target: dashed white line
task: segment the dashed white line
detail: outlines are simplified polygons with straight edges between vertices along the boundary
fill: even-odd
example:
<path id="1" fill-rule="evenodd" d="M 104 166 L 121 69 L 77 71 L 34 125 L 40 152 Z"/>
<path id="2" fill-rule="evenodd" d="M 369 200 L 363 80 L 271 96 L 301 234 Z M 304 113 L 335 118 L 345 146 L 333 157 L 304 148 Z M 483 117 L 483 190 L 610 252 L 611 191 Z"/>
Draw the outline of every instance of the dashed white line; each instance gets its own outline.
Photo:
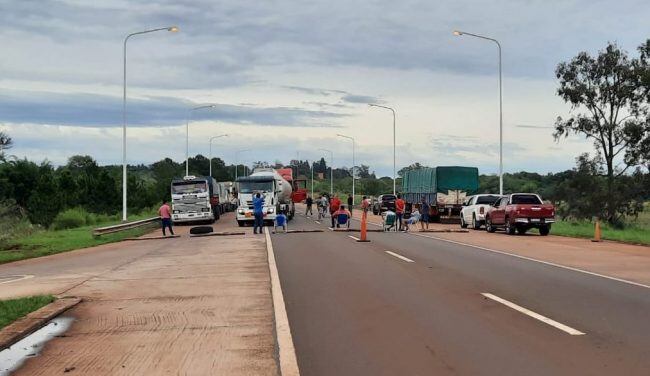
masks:
<path id="1" fill-rule="evenodd" d="M 348 235 L 348 237 L 353 239 L 357 241 L 361 240 L 360 239 L 354 236 L 350 235 Z"/>
<path id="2" fill-rule="evenodd" d="M 0 284 L 6 284 L 15 282 L 27 279 L 33 278 L 35 276 L 33 275 L 17 275 L 13 276 L 5 277 L 0 277 L 0 278 L 4 279 L 5 278 L 12 278 L 8 280 L 0 282 Z"/>
<path id="3" fill-rule="evenodd" d="M 554 327 L 567 333 L 571 335 L 586 335 L 584 333 L 561 323 L 527 309 L 509 301 L 494 295 L 490 293 L 480 293 L 485 297 L 493 300 L 522 313 L 538 320 Z"/>
<path id="4" fill-rule="evenodd" d="M 388 254 L 395 257 L 407 262 L 411 263 L 415 262 L 414 261 L 408 258 L 393 252 L 389 251 L 384 251 Z"/>

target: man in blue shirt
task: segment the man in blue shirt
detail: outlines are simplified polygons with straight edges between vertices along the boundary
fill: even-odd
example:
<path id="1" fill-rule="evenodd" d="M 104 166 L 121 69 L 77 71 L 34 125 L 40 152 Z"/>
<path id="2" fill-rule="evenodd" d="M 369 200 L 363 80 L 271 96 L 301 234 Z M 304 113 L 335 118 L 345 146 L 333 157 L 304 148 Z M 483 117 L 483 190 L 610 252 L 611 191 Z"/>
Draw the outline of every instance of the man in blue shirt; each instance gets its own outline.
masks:
<path id="1" fill-rule="evenodd" d="M 257 234 L 257 229 L 259 226 L 259 233 L 262 234 L 263 220 L 263 213 L 264 199 L 258 191 L 253 199 L 254 215 L 254 234 Z"/>

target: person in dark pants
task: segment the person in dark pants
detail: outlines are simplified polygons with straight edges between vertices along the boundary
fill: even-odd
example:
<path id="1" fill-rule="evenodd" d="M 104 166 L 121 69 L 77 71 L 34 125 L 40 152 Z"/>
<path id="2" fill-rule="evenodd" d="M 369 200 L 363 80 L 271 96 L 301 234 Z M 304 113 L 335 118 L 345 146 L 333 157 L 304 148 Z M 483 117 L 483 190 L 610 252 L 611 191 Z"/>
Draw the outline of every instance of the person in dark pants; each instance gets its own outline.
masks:
<path id="1" fill-rule="evenodd" d="M 171 211 L 169 206 L 166 200 L 164 200 L 162 205 L 159 209 L 158 213 L 161 218 L 162 226 L 162 230 L 163 236 L 166 236 L 166 228 L 169 228 L 169 230 L 172 236 L 174 236 L 174 233 L 172 228 Z"/>
<path id="2" fill-rule="evenodd" d="M 259 227 L 259 232 L 261 235 L 263 228 L 263 214 L 264 199 L 258 191 L 253 199 L 254 215 L 254 234 L 258 234 L 257 230 Z"/>
<path id="3" fill-rule="evenodd" d="M 313 215 L 312 210 L 313 200 L 311 196 L 307 196 L 306 201 L 306 206 L 307 206 L 305 215 L 308 216 L 309 216 Z"/>
<path id="4" fill-rule="evenodd" d="M 401 194 L 397 194 L 397 199 L 395 202 L 395 210 L 398 222 L 399 222 L 399 231 L 402 231 L 403 223 L 403 219 L 405 208 L 405 201 L 401 198 Z"/>
<path id="5" fill-rule="evenodd" d="M 351 194 L 349 194 L 347 200 L 347 206 L 350 213 L 350 215 L 351 215 L 353 208 L 353 198 Z"/>

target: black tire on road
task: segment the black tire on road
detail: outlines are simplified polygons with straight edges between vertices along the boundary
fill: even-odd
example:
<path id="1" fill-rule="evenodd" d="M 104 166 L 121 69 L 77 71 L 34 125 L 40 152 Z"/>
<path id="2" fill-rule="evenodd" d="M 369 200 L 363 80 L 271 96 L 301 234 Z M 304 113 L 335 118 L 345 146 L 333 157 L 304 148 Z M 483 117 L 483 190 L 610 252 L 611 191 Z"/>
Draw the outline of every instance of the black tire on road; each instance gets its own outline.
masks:
<path id="1" fill-rule="evenodd" d="M 493 226 L 491 221 L 489 217 L 486 217 L 486 231 L 492 233 L 494 233 L 496 230 L 497 229 Z"/>
<path id="2" fill-rule="evenodd" d="M 475 214 L 473 214 L 472 219 L 472 228 L 476 230 L 479 230 L 481 226 L 480 222 L 476 220 L 476 218 Z"/>
<path id="3" fill-rule="evenodd" d="M 238 226 L 240 227 L 244 227 L 245 224 L 244 221 L 236 221 L 238 222 Z"/>
<path id="4" fill-rule="evenodd" d="M 212 226 L 195 226 L 197 227 L 192 227 L 190 230 L 190 234 L 204 234 L 211 233 L 214 231 L 213 230 Z"/>
<path id="5" fill-rule="evenodd" d="M 514 235 L 516 230 L 516 229 L 510 222 L 509 218 L 506 218 L 505 221 L 505 230 L 506 234 L 510 235 Z"/>
<path id="6" fill-rule="evenodd" d="M 546 225 L 548 226 L 543 226 L 539 228 L 539 232 L 541 236 L 545 236 L 549 235 L 550 231 L 550 225 Z"/>

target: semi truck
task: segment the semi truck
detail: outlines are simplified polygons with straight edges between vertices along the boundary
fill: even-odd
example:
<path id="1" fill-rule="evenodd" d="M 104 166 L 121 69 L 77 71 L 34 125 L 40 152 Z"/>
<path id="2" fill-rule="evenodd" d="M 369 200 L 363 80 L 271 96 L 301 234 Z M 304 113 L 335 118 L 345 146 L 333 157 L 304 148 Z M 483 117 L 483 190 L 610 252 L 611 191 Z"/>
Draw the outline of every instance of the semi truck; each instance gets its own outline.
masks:
<path id="1" fill-rule="evenodd" d="M 431 168 L 423 168 L 406 171 L 403 177 L 403 198 L 406 203 L 406 213 L 409 214 L 415 204 L 420 203 L 423 197 L 429 203 L 431 210 L 429 214 L 432 221 L 460 221 L 460 212 L 467 197 L 475 193 L 479 188 L 478 168 L 474 167 L 452 166 L 439 166 Z"/>
<path id="2" fill-rule="evenodd" d="M 253 209 L 253 198 L 255 194 L 260 193 L 264 199 L 263 213 L 265 222 L 274 221 L 279 211 L 284 211 L 289 219 L 292 219 L 295 213 L 295 207 L 292 197 L 293 189 L 292 185 L 285 177 L 291 177 L 284 171 L 284 177 L 277 170 L 270 168 L 256 168 L 250 176 L 240 177 L 236 181 L 238 189 L 238 206 L 236 215 L 236 219 L 239 226 L 243 226 L 248 223 L 252 224 L 254 220 Z"/>
<path id="3" fill-rule="evenodd" d="M 208 222 L 212 223 L 220 217 L 221 211 L 217 189 L 217 184 L 214 178 L 202 176 L 184 176 L 186 177 L 173 179 L 171 183 L 172 213 L 172 220 L 174 223 L 191 222 Z"/>
<path id="4" fill-rule="evenodd" d="M 293 203 L 299 203 L 304 201 L 307 197 L 307 189 L 306 187 L 307 181 L 304 179 L 293 178 L 293 168 L 283 168 L 276 171 L 290 184 L 292 188 L 291 199 Z"/>

